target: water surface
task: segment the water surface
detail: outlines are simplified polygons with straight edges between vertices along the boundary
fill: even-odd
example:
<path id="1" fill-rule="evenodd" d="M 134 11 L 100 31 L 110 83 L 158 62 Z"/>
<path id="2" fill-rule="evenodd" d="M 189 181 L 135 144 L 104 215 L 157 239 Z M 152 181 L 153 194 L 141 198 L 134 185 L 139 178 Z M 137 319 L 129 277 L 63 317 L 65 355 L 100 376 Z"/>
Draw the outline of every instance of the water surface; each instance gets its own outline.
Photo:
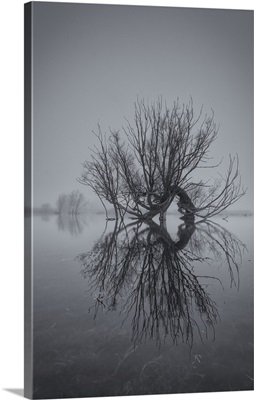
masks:
<path id="1" fill-rule="evenodd" d="M 217 233 L 215 226 L 201 226 L 192 231 L 180 226 L 184 223 L 173 215 L 167 215 L 167 238 L 157 232 L 157 228 L 144 226 L 138 228 L 134 225 L 118 234 L 113 251 L 117 252 L 117 264 L 115 253 L 105 264 L 105 248 L 108 244 L 115 226 L 114 221 L 108 221 L 106 232 L 104 215 L 64 216 L 55 215 L 45 218 L 33 216 L 34 260 L 33 264 L 34 298 L 34 398 L 89 397 L 96 396 L 242 390 L 251 390 L 253 386 L 253 288 L 252 217 L 232 216 L 226 221 L 219 217 L 213 221 L 222 225 Z M 129 267 L 122 266 L 129 259 Z M 178 243 L 177 251 L 173 243 Z M 166 272 L 164 266 L 170 264 Z"/>

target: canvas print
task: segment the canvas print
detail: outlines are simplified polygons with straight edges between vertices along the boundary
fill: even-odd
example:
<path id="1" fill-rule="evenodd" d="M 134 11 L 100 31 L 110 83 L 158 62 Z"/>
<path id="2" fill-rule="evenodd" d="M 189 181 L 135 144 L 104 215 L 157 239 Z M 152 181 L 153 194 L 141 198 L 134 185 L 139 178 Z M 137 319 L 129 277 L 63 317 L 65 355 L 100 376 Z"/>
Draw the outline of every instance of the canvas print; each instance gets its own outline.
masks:
<path id="1" fill-rule="evenodd" d="M 253 390 L 253 374 L 253 11 L 39 2 L 25 4 L 25 396 L 35 399 L 115 396 Z"/>

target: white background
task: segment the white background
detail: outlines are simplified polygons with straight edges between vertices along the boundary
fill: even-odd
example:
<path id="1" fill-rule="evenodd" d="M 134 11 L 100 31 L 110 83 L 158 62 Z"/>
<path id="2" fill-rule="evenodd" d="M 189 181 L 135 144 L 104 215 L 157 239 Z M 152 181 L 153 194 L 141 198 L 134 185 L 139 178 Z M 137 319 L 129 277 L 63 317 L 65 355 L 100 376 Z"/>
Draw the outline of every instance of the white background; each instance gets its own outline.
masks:
<path id="1" fill-rule="evenodd" d="M 5 389 L 23 389 L 23 305 L 23 206 L 23 165 L 24 161 L 23 154 L 23 75 L 24 71 L 23 64 L 23 8 L 24 2 L 20 0 L 1 0 L 0 5 L 0 27 L 1 31 L 0 38 L 1 42 L 0 51 L 0 76 L 1 82 L 0 89 L 1 109 L 0 128 L 1 142 L 0 146 L 1 178 L 0 184 L 1 192 L 0 201 L 1 219 L 0 229 L 1 235 L 1 251 L 0 256 L 1 268 L 0 293 L 1 297 L 0 308 L 0 318 L 1 322 L 0 335 L 1 350 L 0 355 L 0 399 L 14 399 L 16 395 Z M 135 1 L 91 1 L 92 3 L 129 4 L 221 8 L 254 9 L 253 1 L 225 1 L 221 0 L 203 1 Z M 171 395 L 166 397 L 173 400 L 186 398 L 191 399 L 215 399 L 232 400 L 241 398 L 248 399 L 252 398 L 253 392 L 231 392 L 227 393 L 195 394 L 189 395 Z M 145 399 L 152 398 L 145 395 Z"/>

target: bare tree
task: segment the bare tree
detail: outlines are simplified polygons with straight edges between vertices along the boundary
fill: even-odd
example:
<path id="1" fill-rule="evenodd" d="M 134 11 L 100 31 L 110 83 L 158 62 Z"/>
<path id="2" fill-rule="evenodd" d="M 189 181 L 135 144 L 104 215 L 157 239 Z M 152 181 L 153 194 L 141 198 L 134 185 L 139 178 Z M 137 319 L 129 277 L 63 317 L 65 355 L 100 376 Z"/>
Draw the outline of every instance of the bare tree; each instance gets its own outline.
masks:
<path id="1" fill-rule="evenodd" d="M 79 214 L 83 212 L 85 207 L 87 203 L 85 200 L 84 195 L 80 192 L 77 190 L 75 190 L 71 192 L 69 196 L 69 214 Z"/>
<path id="2" fill-rule="evenodd" d="M 59 214 L 63 213 L 65 209 L 66 205 L 66 195 L 64 194 L 60 194 L 62 195 L 59 195 L 56 205 L 57 211 Z"/>
<path id="3" fill-rule="evenodd" d="M 87 202 L 84 197 L 84 196 L 81 192 L 77 190 L 73 190 L 69 195 L 64 194 L 60 195 L 57 201 L 57 210 L 59 214 L 65 214 L 63 213 L 75 215 L 83 213 L 87 204 Z"/>
<path id="4" fill-rule="evenodd" d="M 193 172 L 199 168 L 214 168 L 220 166 L 210 164 L 209 150 L 218 133 L 213 114 L 203 116 L 202 109 L 195 118 L 192 99 L 187 105 L 180 106 L 176 101 L 170 110 L 160 97 L 157 102 L 150 105 L 141 100 L 135 102 L 134 122 L 133 126 L 127 119 L 122 135 L 117 131 L 110 130 L 109 136 L 102 133 L 100 126 L 95 134 L 99 143 L 91 151 L 91 160 L 83 163 L 83 172 L 80 178 L 79 182 L 92 188 L 101 201 L 105 209 L 107 203 L 112 204 L 115 210 L 116 218 L 121 217 L 127 212 L 137 218 L 151 219 L 159 213 L 162 220 L 168 208 L 174 199 L 178 198 L 178 208 L 181 213 L 189 215 L 196 215 L 202 218 L 210 217 L 219 213 L 234 203 L 245 194 L 245 190 L 241 185 L 238 169 L 238 158 L 230 156 L 228 169 L 225 176 L 219 175 L 215 182 L 193 181 Z"/>

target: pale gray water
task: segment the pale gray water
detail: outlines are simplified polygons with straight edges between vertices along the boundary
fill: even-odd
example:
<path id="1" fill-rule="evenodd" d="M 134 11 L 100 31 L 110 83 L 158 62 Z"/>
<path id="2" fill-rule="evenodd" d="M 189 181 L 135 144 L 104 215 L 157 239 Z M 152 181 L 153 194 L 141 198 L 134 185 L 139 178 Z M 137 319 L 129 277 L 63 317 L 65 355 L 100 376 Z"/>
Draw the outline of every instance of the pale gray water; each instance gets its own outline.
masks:
<path id="1" fill-rule="evenodd" d="M 172 339 L 172 330 L 177 331 L 175 321 L 171 327 L 159 326 L 159 339 L 155 325 L 165 314 L 165 310 L 170 308 L 173 321 L 174 305 L 168 304 L 162 290 L 163 285 L 138 287 L 134 278 L 140 274 L 138 264 L 126 274 L 114 308 L 111 301 L 116 289 L 109 270 L 104 273 L 104 292 L 95 286 L 102 281 L 94 276 L 85 277 L 86 266 L 75 257 L 90 251 L 105 229 L 105 215 L 89 215 L 76 218 L 53 215 L 46 218 L 35 216 L 33 225 L 34 257 L 34 398 L 77 397 L 115 395 L 240 390 L 253 389 L 253 259 L 252 248 L 253 244 L 252 217 L 236 216 L 228 218 L 229 222 L 223 221 L 221 217 L 214 220 L 239 238 L 233 240 L 233 246 L 239 245 L 242 253 L 242 261 L 238 261 L 237 252 L 233 257 L 239 268 L 234 267 L 230 270 L 226 260 L 228 253 L 221 251 L 219 241 L 212 228 L 202 227 L 196 229 L 184 250 L 189 254 L 198 248 L 203 257 L 210 257 L 205 261 L 190 260 L 190 270 L 195 276 L 202 275 L 211 276 L 217 279 L 201 278 L 203 293 L 200 301 L 211 301 L 215 308 L 208 308 L 215 311 L 216 321 L 204 314 L 204 323 L 200 319 L 200 314 L 191 297 L 184 297 L 183 290 L 176 299 L 176 304 L 182 304 L 182 317 L 186 321 L 186 312 L 191 312 L 193 338 L 188 340 L 186 331 Z M 133 320 L 136 301 L 135 292 L 145 297 L 145 318 L 147 325 L 142 325 L 145 319 Z M 176 216 L 168 215 L 167 229 L 173 239 L 177 240 L 178 226 L 183 223 Z M 221 229 L 223 241 L 229 244 L 230 236 Z M 128 300 L 132 291 L 131 303 L 133 307 L 127 316 Z M 114 229 L 114 222 L 109 221 L 106 233 Z M 152 255 L 156 263 L 161 262 L 160 253 Z M 136 255 L 139 263 L 147 255 L 139 256 L 143 250 L 140 246 L 140 253 Z M 145 327 L 155 321 L 154 332 Z M 95 278 L 94 291 L 88 289 Z M 152 309 L 146 308 L 150 298 L 152 303 Z M 119 248 L 124 249 L 125 241 L 121 241 Z M 247 245 L 245 251 L 238 240 Z M 188 291 L 188 283 L 184 283 L 182 287 Z M 178 274 L 172 280 L 180 279 Z M 147 266 L 142 273 L 147 274 Z M 170 297 L 171 302 L 176 298 Z"/>

